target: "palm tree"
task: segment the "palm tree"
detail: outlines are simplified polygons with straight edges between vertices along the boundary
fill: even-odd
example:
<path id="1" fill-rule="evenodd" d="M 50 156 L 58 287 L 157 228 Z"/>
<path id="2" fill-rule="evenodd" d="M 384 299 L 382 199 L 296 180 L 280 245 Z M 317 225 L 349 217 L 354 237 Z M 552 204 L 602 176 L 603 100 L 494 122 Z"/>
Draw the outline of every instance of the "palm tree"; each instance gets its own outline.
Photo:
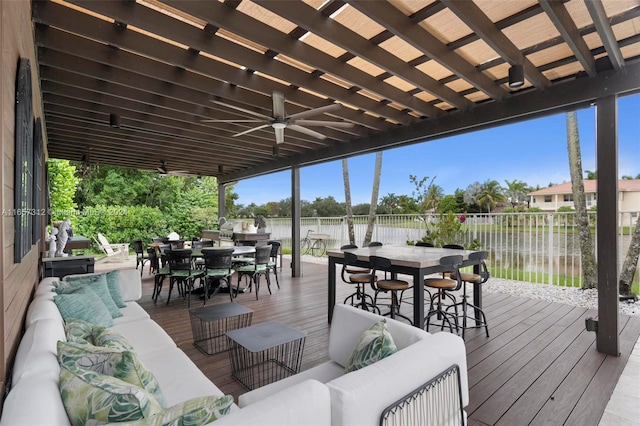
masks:
<path id="1" fill-rule="evenodd" d="M 372 233 L 376 217 L 377 201 L 379 193 L 380 179 L 382 163 L 382 151 L 378 151 L 376 154 L 375 163 L 374 176 L 368 220 L 367 228 L 364 240 L 363 245 L 366 246 L 371 242 Z"/>
<path id="2" fill-rule="evenodd" d="M 507 187 L 504 193 L 505 198 L 510 202 L 512 207 L 515 208 L 524 203 L 528 200 L 527 194 L 530 190 L 528 185 L 525 182 L 515 179 L 510 182 L 507 180 L 505 180 Z"/>
<path id="3" fill-rule="evenodd" d="M 355 233 L 354 229 L 352 207 L 350 189 L 349 177 L 348 164 L 347 159 L 343 159 L 342 162 L 343 177 L 345 193 L 346 216 L 347 222 L 348 232 L 350 244 L 355 244 Z"/>
<path id="4" fill-rule="evenodd" d="M 586 200 L 582 175 L 582 167 L 578 128 L 576 113 L 573 111 L 567 113 L 566 117 L 567 129 L 567 141 L 569 164 L 574 202 L 576 221 L 579 232 L 578 236 L 580 245 L 581 257 L 583 268 L 584 288 L 597 288 L 597 266 L 595 258 L 594 243 L 591 234 L 586 206 Z M 587 171 L 587 176 L 590 176 L 593 172 Z M 597 176 L 594 171 L 593 176 Z"/>
<path id="5" fill-rule="evenodd" d="M 495 180 L 488 180 L 481 186 L 481 190 L 477 202 L 482 206 L 486 206 L 489 214 L 495 206 L 498 202 L 504 202 L 505 198 L 503 194 L 503 190 L 499 183 Z"/>

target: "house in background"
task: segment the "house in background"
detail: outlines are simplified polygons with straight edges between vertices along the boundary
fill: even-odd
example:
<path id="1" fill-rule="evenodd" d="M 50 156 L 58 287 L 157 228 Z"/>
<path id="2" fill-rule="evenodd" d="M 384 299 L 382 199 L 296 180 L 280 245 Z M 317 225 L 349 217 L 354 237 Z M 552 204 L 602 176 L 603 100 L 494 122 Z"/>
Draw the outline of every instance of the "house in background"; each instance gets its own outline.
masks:
<path id="1" fill-rule="evenodd" d="M 535 191 L 528 194 L 531 198 L 530 207 L 536 207 L 546 211 L 555 211 L 564 206 L 568 206 L 574 208 L 574 204 L 572 186 L 571 182 L 564 183 Z M 623 214 L 622 222 L 626 222 L 630 217 L 635 218 L 640 210 L 640 180 L 618 180 L 618 211 Z M 584 185 L 586 201 L 586 205 L 588 209 L 597 206 L 596 191 L 596 180 L 584 180 Z"/>

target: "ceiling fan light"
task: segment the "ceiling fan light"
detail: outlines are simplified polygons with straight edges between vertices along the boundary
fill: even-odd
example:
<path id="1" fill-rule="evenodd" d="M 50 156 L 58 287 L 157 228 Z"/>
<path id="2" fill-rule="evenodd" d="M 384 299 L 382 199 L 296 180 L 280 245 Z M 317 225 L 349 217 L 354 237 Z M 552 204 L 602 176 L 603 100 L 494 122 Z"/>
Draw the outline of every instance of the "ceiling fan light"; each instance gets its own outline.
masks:
<path id="1" fill-rule="evenodd" d="M 120 127 L 120 116 L 112 113 L 109 118 L 109 123 L 111 127 L 118 128 Z"/>
<path id="2" fill-rule="evenodd" d="M 517 88 L 521 87 L 524 83 L 524 73 L 522 65 L 513 65 L 509 68 L 508 77 L 508 86 L 511 88 Z"/>
<path id="3" fill-rule="evenodd" d="M 271 126 L 275 129 L 283 129 L 285 128 L 287 124 L 286 122 L 276 121 L 271 124 Z"/>

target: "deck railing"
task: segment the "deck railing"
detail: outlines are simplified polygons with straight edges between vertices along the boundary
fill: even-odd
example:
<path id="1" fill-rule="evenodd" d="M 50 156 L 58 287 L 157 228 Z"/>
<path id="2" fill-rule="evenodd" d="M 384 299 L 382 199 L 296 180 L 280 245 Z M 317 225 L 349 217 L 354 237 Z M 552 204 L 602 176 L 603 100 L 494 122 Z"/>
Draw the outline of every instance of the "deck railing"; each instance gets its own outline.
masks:
<path id="1" fill-rule="evenodd" d="M 575 212 L 539 212 L 534 213 L 510 213 L 468 214 L 463 225 L 466 235 L 465 246 L 469 246 L 473 240 L 479 241 L 481 249 L 489 252 L 489 266 L 494 277 L 567 286 L 581 286 L 582 269 L 577 228 L 575 224 Z M 384 245 L 405 245 L 409 242 L 420 240 L 426 234 L 427 222 L 439 220 L 437 215 L 426 217 L 419 215 L 394 215 L 377 215 L 371 241 L 381 241 Z M 313 217 L 301 219 L 301 233 L 303 238 L 309 230 L 330 236 L 326 248 L 337 248 L 349 242 L 346 217 Z M 621 212 L 619 218 L 618 238 L 620 267 L 626 255 L 639 212 Z M 284 250 L 291 247 L 291 218 L 268 218 L 267 230 L 271 232 L 272 238 L 282 240 Z M 356 244 L 362 245 L 367 227 L 368 216 L 353 216 Z M 589 212 L 589 219 L 592 226 L 592 235 L 597 238 L 595 234 L 596 212 Z M 636 273 L 635 283 L 639 279 Z"/>

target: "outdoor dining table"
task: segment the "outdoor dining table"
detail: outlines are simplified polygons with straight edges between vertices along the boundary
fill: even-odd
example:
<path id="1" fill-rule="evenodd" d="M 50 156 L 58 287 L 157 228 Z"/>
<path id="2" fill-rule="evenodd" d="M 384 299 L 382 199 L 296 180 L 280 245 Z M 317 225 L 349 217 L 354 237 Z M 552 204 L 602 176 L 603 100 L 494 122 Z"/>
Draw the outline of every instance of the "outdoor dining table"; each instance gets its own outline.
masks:
<path id="1" fill-rule="evenodd" d="M 345 250 L 333 249 L 327 251 L 329 261 L 328 266 L 328 321 L 331 322 L 334 306 L 336 302 L 336 264 L 344 264 L 344 251 L 352 252 L 357 256 L 358 262 L 355 266 L 369 268 L 369 256 L 374 255 L 389 258 L 392 266 L 390 271 L 394 277 L 399 273 L 413 276 L 413 325 L 420 328 L 424 328 L 424 288 L 423 281 L 425 276 L 435 273 L 446 272 L 439 262 L 441 257 L 453 255 L 463 255 L 462 267 L 474 265 L 468 256 L 474 251 L 426 247 L 385 245 L 375 247 L 366 247 Z M 482 308 L 482 300 L 481 285 L 474 285 L 474 305 Z M 478 264 L 473 266 L 476 273 Z"/>

